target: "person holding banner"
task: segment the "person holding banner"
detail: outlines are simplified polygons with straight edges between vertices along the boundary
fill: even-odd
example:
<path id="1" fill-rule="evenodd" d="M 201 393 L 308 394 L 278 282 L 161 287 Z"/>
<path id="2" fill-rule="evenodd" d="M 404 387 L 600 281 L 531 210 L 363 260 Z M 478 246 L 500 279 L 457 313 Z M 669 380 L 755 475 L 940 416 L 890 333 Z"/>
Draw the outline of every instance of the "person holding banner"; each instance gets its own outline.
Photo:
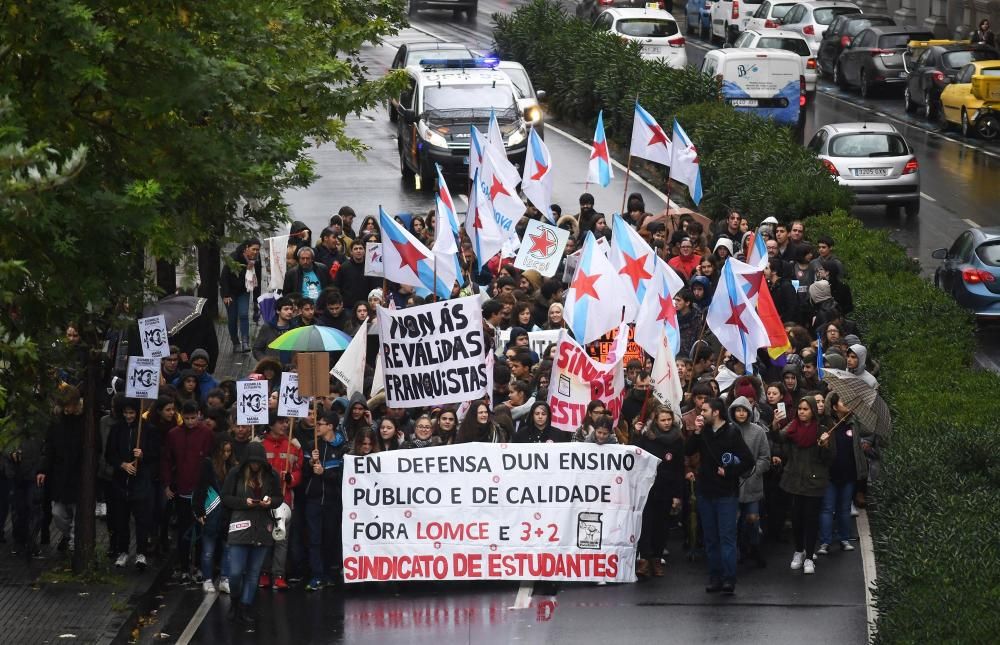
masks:
<path id="1" fill-rule="evenodd" d="M 157 434 L 148 428 L 144 433 L 139 430 L 140 402 L 136 399 L 126 399 L 119 395 L 114 402 L 118 422 L 111 428 L 104 454 L 106 462 L 115 468 L 112 478 L 112 490 L 115 511 L 112 515 L 113 527 L 111 551 L 116 554 L 115 567 L 124 568 L 129 558 L 130 532 L 130 520 L 135 519 L 136 552 L 135 567 L 140 570 L 145 569 L 154 490 L 153 474 L 158 469 L 160 445 Z"/>
<path id="2" fill-rule="evenodd" d="M 639 559 L 636 566 L 636 575 L 640 577 L 662 577 L 666 574 L 661 559 L 665 550 L 668 530 L 667 521 L 670 516 L 679 514 L 684 492 L 684 439 L 682 435 L 680 419 L 669 406 L 658 405 L 645 421 L 636 421 L 635 426 L 638 434 L 636 445 L 661 460 L 642 514 L 642 527 L 639 543 Z"/>
<path id="3" fill-rule="evenodd" d="M 306 520 L 308 527 L 308 555 L 311 578 L 305 587 L 307 591 L 314 591 L 335 583 L 342 558 L 341 534 L 343 459 L 350 446 L 347 436 L 338 427 L 338 419 L 334 412 L 326 412 L 317 419 L 317 428 L 319 435 L 315 444 L 310 443 L 306 448 L 310 458 L 303 466 L 304 491 Z"/>

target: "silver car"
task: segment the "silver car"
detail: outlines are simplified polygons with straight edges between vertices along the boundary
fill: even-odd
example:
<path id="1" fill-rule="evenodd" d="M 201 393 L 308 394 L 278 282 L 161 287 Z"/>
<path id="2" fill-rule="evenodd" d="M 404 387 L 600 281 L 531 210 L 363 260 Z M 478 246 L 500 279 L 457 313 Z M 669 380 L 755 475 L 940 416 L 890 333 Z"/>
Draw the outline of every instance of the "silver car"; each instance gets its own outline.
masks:
<path id="1" fill-rule="evenodd" d="M 799 4 L 793 7 L 780 19 L 781 29 L 795 31 L 803 35 L 809 44 L 813 57 L 817 56 L 823 33 L 838 15 L 857 13 L 863 13 L 858 5 L 848 2 L 836 0 L 811 0 Z"/>
<path id="2" fill-rule="evenodd" d="M 827 124 L 818 130 L 808 145 L 839 183 L 854 191 L 858 205 L 887 205 L 887 212 L 894 213 L 900 206 L 904 207 L 907 216 L 916 216 L 920 209 L 920 183 L 919 164 L 911 148 L 900 133 L 889 123 L 866 123 Z"/>

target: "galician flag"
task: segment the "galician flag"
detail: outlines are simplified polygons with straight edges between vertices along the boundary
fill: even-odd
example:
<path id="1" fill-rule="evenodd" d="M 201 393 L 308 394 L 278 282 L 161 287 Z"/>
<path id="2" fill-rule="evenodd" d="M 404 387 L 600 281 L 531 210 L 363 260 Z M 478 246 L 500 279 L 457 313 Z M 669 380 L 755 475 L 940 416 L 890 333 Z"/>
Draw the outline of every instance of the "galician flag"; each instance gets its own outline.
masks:
<path id="1" fill-rule="evenodd" d="M 484 152 L 488 144 L 487 137 L 474 125 L 470 125 L 470 132 L 469 171 L 469 178 L 472 179 L 479 170 L 482 164 Z"/>
<path id="2" fill-rule="evenodd" d="M 768 257 L 764 237 L 755 232 L 752 232 L 747 253 L 746 263 L 757 270 L 762 271 L 768 264 Z"/>
<path id="3" fill-rule="evenodd" d="M 653 270 L 657 262 L 655 253 L 633 227 L 626 222 L 619 213 L 614 213 L 612 221 L 612 233 L 609 258 L 614 266 L 618 268 L 618 272 L 626 288 L 623 293 L 625 309 L 625 322 L 634 321 L 647 290 L 647 284 L 653 276 Z"/>
<path id="4" fill-rule="evenodd" d="M 756 353 L 759 348 L 769 346 L 768 334 L 746 294 L 739 284 L 733 269 L 733 258 L 729 257 L 723 267 L 721 279 L 708 311 L 707 324 L 723 347 L 727 350 L 749 370 L 756 360 Z"/>
<path id="5" fill-rule="evenodd" d="M 502 169 L 504 164 L 509 164 L 505 157 L 501 158 L 493 147 L 489 147 L 484 151 L 483 162 L 479 172 L 480 183 L 486 186 L 489 203 L 495 222 L 504 235 L 506 240 L 517 240 L 516 224 L 524 214 L 526 207 L 517 190 L 517 183 L 521 180 L 515 173 L 513 181 L 508 177 Z M 484 202 L 480 201 L 480 207 Z"/>
<path id="6" fill-rule="evenodd" d="M 589 162 L 587 182 L 598 184 L 605 188 L 609 185 L 614 176 L 606 140 L 603 122 L 603 109 L 598 116 Z"/>
<path id="7" fill-rule="evenodd" d="M 699 204 L 703 195 L 698 154 L 696 148 L 675 118 L 673 124 L 673 140 L 671 148 L 670 178 L 686 185 L 695 204 Z"/>
<path id="8" fill-rule="evenodd" d="M 487 262 L 499 253 L 506 237 L 497 225 L 493 216 L 492 205 L 489 196 L 489 187 L 479 180 L 478 172 L 473 176 L 472 187 L 469 197 L 468 211 L 465 220 L 465 229 L 469 237 L 476 255 L 478 270 L 482 271 Z"/>
<path id="9" fill-rule="evenodd" d="M 521 183 L 521 191 L 544 216 L 550 222 L 555 222 L 551 209 L 554 176 L 552 172 L 552 164 L 550 152 L 542 139 L 532 127 L 529 136 L 526 156 Z"/>
<path id="10" fill-rule="evenodd" d="M 675 360 L 675 352 L 672 345 L 662 333 L 657 344 L 657 350 L 654 356 L 654 361 L 650 376 L 651 380 L 652 393 L 661 404 L 668 405 L 676 414 L 680 414 L 680 406 L 683 395 L 683 387 L 678 372 Z"/>
<path id="11" fill-rule="evenodd" d="M 671 165 L 671 142 L 655 119 L 644 109 L 640 105 L 637 100 L 635 110 L 630 151 L 632 156 L 644 159 L 665 165 Z"/>
<path id="12" fill-rule="evenodd" d="M 621 322 L 622 305 L 620 297 L 623 288 L 617 272 L 607 257 L 600 250 L 592 233 L 587 232 L 581 255 L 565 300 L 564 318 L 578 343 L 584 345 L 598 338 Z"/>
<path id="13" fill-rule="evenodd" d="M 791 346 L 782 321 L 777 311 L 770 293 L 763 271 L 757 269 L 752 265 L 730 258 L 732 271 L 736 275 L 738 287 L 746 294 L 748 300 L 755 309 L 767 333 L 769 341 L 768 348 L 768 354 L 772 359 L 792 350 Z"/>
<path id="14" fill-rule="evenodd" d="M 438 272 L 442 264 L 453 264 L 455 274 L 461 284 L 462 271 L 458 258 L 458 249 L 459 227 L 457 213 L 448 187 L 444 179 L 440 166 L 436 164 L 437 176 L 437 191 L 435 197 L 435 238 L 431 249 L 439 265 Z"/>
<path id="15" fill-rule="evenodd" d="M 652 279 L 648 283 L 636 319 L 634 341 L 648 353 L 655 357 L 658 350 L 661 336 L 666 338 L 675 354 L 680 351 L 679 325 L 673 297 L 684 287 L 684 283 L 674 270 L 664 262 L 658 261 L 655 266 Z"/>
<path id="16" fill-rule="evenodd" d="M 495 152 L 495 166 L 504 179 L 504 183 L 516 188 L 520 178 L 514 165 L 508 158 L 504 137 L 496 117 L 495 111 L 491 107 L 491 112 L 487 135 L 487 140 L 489 148 Z"/>
<path id="17" fill-rule="evenodd" d="M 434 254 L 385 212 L 380 206 L 379 224 L 383 234 L 383 263 L 385 278 L 398 283 L 417 287 L 421 286 L 434 293 L 440 298 L 446 299 L 450 297 L 456 277 L 454 265 L 447 262 L 438 262 L 435 284 Z"/>

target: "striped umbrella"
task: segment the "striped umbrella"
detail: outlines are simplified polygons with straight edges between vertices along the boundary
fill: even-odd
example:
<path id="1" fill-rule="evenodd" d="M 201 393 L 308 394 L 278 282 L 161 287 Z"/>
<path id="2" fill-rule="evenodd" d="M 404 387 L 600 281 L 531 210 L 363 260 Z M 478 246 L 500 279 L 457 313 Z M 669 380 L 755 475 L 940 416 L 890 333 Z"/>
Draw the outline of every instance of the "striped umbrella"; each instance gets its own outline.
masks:
<path id="1" fill-rule="evenodd" d="M 826 368 L 824 372 L 823 381 L 829 386 L 830 390 L 839 394 L 843 402 L 863 424 L 880 436 L 888 438 L 892 431 L 892 420 L 890 411 L 886 403 L 874 388 L 857 376 L 845 370 Z"/>
<path id="2" fill-rule="evenodd" d="M 350 336 L 336 328 L 316 325 L 308 325 L 287 331 L 269 344 L 268 348 L 284 351 L 311 352 L 321 352 L 340 351 L 346 349 L 351 340 Z"/>

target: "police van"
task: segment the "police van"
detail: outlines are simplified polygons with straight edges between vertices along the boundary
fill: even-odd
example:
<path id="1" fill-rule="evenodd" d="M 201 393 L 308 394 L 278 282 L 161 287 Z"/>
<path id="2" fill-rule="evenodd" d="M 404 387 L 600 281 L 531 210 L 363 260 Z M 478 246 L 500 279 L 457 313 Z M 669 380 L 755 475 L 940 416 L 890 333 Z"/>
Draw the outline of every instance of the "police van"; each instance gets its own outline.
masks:
<path id="1" fill-rule="evenodd" d="M 703 61 L 701 71 L 722 81 L 722 98 L 737 110 L 755 114 L 801 131 L 804 124 L 806 94 L 802 60 L 798 54 L 783 50 L 762 48 L 729 48 L 707 52 Z"/>
<path id="2" fill-rule="evenodd" d="M 435 183 L 435 163 L 440 164 L 444 175 L 467 177 L 471 139 L 471 126 L 475 126 L 485 135 L 488 130 L 491 112 L 495 114 L 503 137 L 508 159 L 519 169 L 523 166 L 527 147 L 527 123 L 518 103 L 516 89 L 510 78 L 496 67 L 500 61 L 492 59 L 456 60 L 446 59 L 424 59 L 418 64 L 405 67 L 410 84 L 400 95 L 398 101 L 398 146 L 401 174 L 408 179 L 418 175 L 423 190 L 433 190 Z"/>

